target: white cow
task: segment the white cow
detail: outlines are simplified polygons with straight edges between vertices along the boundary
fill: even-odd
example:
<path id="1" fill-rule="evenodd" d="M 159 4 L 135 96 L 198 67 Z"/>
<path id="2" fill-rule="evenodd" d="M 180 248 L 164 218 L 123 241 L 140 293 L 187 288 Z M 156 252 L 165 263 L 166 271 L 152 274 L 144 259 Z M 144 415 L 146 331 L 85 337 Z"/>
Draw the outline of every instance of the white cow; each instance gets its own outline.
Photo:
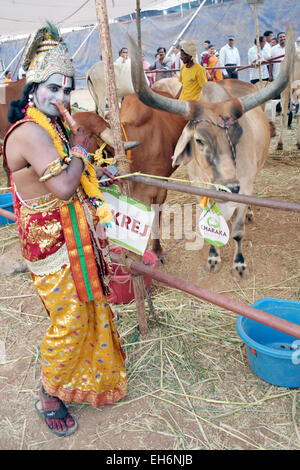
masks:
<path id="1" fill-rule="evenodd" d="M 96 105 L 96 111 L 101 117 L 105 118 L 105 110 L 107 97 L 105 93 L 106 88 L 105 84 L 104 63 L 102 62 L 96 62 L 91 68 L 86 75 L 88 89 Z M 114 63 L 115 79 L 118 98 L 120 102 L 124 96 L 135 92 L 132 82 L 131 75 L 131 68 L 130 63 Z"/>

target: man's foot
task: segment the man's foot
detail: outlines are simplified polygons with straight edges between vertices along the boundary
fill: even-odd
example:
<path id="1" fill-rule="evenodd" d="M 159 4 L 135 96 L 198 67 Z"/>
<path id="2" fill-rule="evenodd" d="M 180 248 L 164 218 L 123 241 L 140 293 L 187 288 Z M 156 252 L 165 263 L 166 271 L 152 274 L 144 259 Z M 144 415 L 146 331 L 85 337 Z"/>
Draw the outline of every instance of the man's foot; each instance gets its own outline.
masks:
<path id="1" fill-rule="evenodd" d="M 39 392 L 40 401 L 39 399 L 35 405 L 36 410 L 45 422 L 50 430 L 57 435 L 62 436 L 66 436 L 72 434 L 76 430 L 78 426 L 76 420 L 69 414 L 67 409 L 64 404 L 59 398 L 52 396 L 48 395 L 42 386 Z"/>

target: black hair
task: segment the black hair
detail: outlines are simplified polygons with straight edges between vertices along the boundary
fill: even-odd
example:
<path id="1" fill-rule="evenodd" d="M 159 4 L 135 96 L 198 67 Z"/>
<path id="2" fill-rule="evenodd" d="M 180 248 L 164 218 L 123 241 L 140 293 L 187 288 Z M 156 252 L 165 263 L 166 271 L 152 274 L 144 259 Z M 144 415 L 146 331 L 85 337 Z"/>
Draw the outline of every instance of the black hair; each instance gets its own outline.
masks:
<path id="1" fill-rule="evenodd" d="M 215 47 L 215 45 L 210 43 L 208 48 Z"/>
<path id="2" fill-rule="evenodd" d="M 38 84 L 36 83 L 29 83 L 23 88 L 23 92 L 22 97 L 18 100 L 11 100 L 7 116 L 9 122 L 13 124 L 14 123 L 23 118 L 25 114 L 25 108 L 28 104 L 29 94 L 35 90 Z"/>
<path id="3" fill-rule="evenodd" d="M 276 37 L 277 37 L 277 41 L 279 37 L 279 35 L 283 34 L 287 34 L 284 32 L 279 32 Z"/>
<path id="4" fill-rule="evenodd" d="M 5 73 L 5 77 L 7 77 L 7 76 L 10 72 L 10 70 L 7 70 Z"/>
<path id="5" fill-rule="evenodd" d="M 263 42 L 264 38 L 264 36 L 259 36 L 259 41 L 260 43 Z M 256 45 L 257 44 L 256 37 L 254 40 L 254 44 Z"/>
<path id="6" fill-rule="evenodd" d="M 160 47 L 157 49 L 157 53 L 159 53 L 159 52 L 162 48 L 166 54 L 166 48 L 164 47 Z"/>
<path id="7" fill-rule="evenodd" d="M 124 50 L 128 50 L 127 47 L 122 47 L 119 51 L 119 57 L 123 51 Z"/>
<path id="8" fill-rule="evenodd" d="M 268 30 L 264 32 L 264 35 L 265 37 L 271 35 L 269 34 L 273 34 L 273 31 L 269 30 Z"/>
<path id="9" fill-rule="evenodd" d="M 204 43 L 212 44 L 211 43 L 211 41 L 209 40 L 205 40 Z"/>

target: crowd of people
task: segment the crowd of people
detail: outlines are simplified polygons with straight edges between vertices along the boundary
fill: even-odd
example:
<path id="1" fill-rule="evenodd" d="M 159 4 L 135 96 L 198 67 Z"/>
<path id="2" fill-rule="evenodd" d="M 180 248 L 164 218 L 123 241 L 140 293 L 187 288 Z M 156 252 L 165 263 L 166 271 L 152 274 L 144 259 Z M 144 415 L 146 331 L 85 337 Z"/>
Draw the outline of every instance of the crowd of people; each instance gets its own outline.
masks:
<path id="1" fill-rule="evenodd" d="M 238 72 L 241 62 L 239 49 L 235 44 L 235 37 L 233 33 L 227 36 L 227 43 L 218 51 L 215 45 L 207 38 L 203 43 L 203 50 L 198 58 L 196 41 L 190 40 L 176 41 L 172 46 L 172 52 L 168 55 L 165 47 L 158 47 L 152 64 L 143 58 L 143 67 L 147 74 L 150 86 L 156 81 L 176 75 L 183 86 L 178 96 L 181 99 L 198 99 L 201 91 L 206 81 L 218 81 L 229 78 L 238 79 Z M 284 59 L 286 37 L 285 32 L 280 32 L 275 35 L 273 31 L 267 30 L 259 38 L 259 48 L 255 37 L 254 44 L 248 50 L 249 81 L 254 84 L 261 80 L 270 82 L 275 80 L 280 70 L 280 62 Z M 119 52 L 119 56 L 116 62 L 130 62 L 127 48 L 123 47 Z M 296 46 L 300 46 L 300 35 L 296 41 Z M 279 58 L 273 62 L 273 58 Z"/>

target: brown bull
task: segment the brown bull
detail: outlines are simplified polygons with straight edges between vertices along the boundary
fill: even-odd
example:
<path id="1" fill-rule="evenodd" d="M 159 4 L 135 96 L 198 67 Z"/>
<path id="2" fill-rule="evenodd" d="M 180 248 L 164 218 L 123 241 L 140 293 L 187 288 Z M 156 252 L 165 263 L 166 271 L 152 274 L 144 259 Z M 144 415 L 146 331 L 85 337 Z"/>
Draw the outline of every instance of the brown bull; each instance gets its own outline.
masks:
<path id="1" fill-rule="evenodd" d="M 263 164 L 268 151 L 270 139 L 270 130 L 268 120 L 260 105 L 276 96 L 287 86 L 294 52 L 294 44 L 290 29 L 285 64 L 277 80 L 265 88 L 258 91 L 250 84 L 235 80 L 225 80 L 220 83 L 208 82 L 204 87 L 199 101 L 180 101 L 160 96 L 152 92 L 144 81 L 137 47 L 131 38 L 132 79 L 139 98 L 147 105 L 180 115 L 189 121 L 178 141 L 174 154 L 173 164 L 187 163 L 190 179 L 228 186 L 231 191 L 251 195 L 256 175 Z M 244 234 L 244 225 L 247 207 L 243 205 L 229 202 L 219 204 L 222 213 L 227 220 L 237 211 L 232 227 L 232 235 L 236 243 L 236 247 L 233 265 L 234 275 L 238 280 L 247 276 L 246 264 L 242 252 L 242 241 Z M 207 266 L 208 271 L 217 272 L 221 261 L 219 251 L 215 246 L 211 246 Z"/>
<path id="2" fill-rule="evenodd" d="M 4 136 L 11 125 L 8 120 L 7 117 L 9 106 L 11 101 L 18 99 L 22 96 L 22 92 L 24 87 L 26 83 L 25 78 L 22 79 L 15 82 L 11 82 L 4 84 L 0 84 L 0 145 L 2 143 Z M 7 185 L 10 186 L 10 182 L 9 173 L 7 168 L 5 162 L 3 162 L 3 166 L 5 171 L 7 175 Z"/>
<path id="3" fill-rule="evenodd" d="M 186 123 L 184 118 L 159 110 L 153 109 L 140 102 L 136 94 L 126 95 L 123 101 L 120 112 L 121 121 L 126 135 L 126 140 L 133 141 L 139 141 L 140 145 L 131 150 L 130 171 L 160 176 L 169 177 L 175 169 L 172 165 L 171 155 L 173 155 L 176 144 Z M 156 211 L 155 218 L 153 225 L 156 229 L 153 242 L 153 249 L 159 256 L 162 252 L 158 232 L 160 215 L 159 206 L 164 203 L 168 190 L 132 182 L 133 190 L 132 197 L 150 206 L 153 204 Z M 108 124 L 99 116 L 94 113 L 83 112 L 72 115 L 78 123 L 84 126 L 87 133 L 91 139 L 90 152 L 94 153 L 104 140 L 111 144 L 106 147 L 109 153 L 113 153 L 111 136 L 107 128 Z M 102 131 L 106 128 L 106 132 Z"/>

